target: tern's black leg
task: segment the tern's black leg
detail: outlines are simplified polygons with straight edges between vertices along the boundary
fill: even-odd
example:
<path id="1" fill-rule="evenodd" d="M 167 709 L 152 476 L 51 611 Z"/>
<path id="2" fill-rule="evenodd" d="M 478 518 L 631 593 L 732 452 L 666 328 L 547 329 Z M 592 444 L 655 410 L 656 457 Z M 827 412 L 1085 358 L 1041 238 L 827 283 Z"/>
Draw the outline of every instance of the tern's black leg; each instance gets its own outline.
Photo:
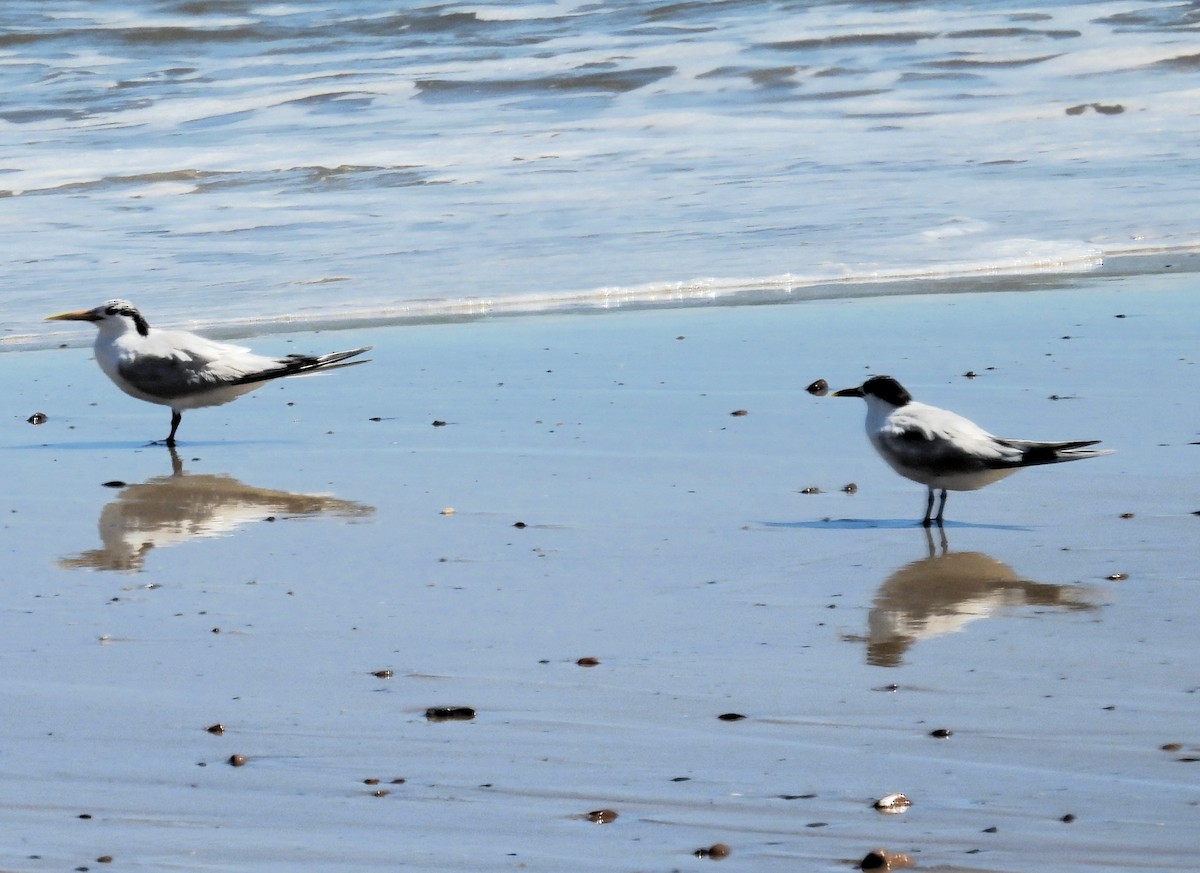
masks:
<path id="1" fill-rule="evenodd" d="M 170 432 L 164 443 L 169 447 L 173 447 L 176 445 L 175 436 L 179 425 L 181 421 L 181 412 L 172 409 L 171 427 Z M 932 502 L 932 491 L 930 499 Z"/>
<path id="2" fill-rule="evenodd" d="M 947 492 L 944 488 L 941 492 L 939 506 L 935 520 L 939 528 L 943 527 L 943 517 L 947 496 Z M 930 493 L 930 505 L 932 505 L 933 492 L 931 488 Z"/>
<path id="3" fill-rule="evenodd" d="M 934 491 L 931 487 L 928 491 L 927 505 L 924 517 L 922 523 L 924 527 L 929 528 L 931 523 L 934 499 Z"/>

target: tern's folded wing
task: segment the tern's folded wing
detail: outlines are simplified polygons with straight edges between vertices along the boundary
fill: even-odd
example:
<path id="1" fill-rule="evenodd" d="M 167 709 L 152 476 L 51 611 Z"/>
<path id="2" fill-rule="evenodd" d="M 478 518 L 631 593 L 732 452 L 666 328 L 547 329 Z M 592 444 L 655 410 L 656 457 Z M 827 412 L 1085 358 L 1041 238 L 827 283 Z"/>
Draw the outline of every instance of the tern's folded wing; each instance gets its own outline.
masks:
<path id="1" fill-rule="evenodd" d="M 117 364 L 117 373 L 128 385 L 137 391 L 155 398 L 170 400 L 185 397 L 218 386 L 220 382 L 211 371 L 208 360 L 176 355 L 168 357 L 145 354 Z"/>
<path id="2" fill-rule="evenodd" d="M 898 411 L 889 417 L 880 432 L 880 441 L 899 462 L 912 467 L 930 467 L 949 472 L 963 472 L 1012 466 L 1020 461 L 1021 451 L 1004 443 L 967 419 L 942 409 L 910 403 L 908 410 Z"/>

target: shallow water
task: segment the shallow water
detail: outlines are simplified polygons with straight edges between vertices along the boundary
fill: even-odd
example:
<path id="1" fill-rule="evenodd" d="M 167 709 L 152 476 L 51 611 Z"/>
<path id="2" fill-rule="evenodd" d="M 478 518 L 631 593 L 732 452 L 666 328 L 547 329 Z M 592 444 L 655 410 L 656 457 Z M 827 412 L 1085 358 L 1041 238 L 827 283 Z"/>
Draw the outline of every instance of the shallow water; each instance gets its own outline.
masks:
<path id="1" fill-rule="evenodd" d="M 436 319 L 501 311 L 701 301 L 725 295 L 803 296 L 812 282 L 1078 269 L 1125 250 L 1188 247 L 1197 243 L 1194 93 L 1199 49 L 1192 4 L 1113 2 L 1041 4 L 1037 12 L 1013 3 L 476 3 L 424 6 L 362 1 L 350 11 L 319 4 L 9 2 L 0 58 L 6 103 L 0 115 L 0 215 L 8 244 L 0 258 L 5 349 L 77 342 L 79 334 L 39 323 L 43 314 L 131 297 L 155 323 L 246 330 L 247 323 L 329 325 L 372 319 Z"/>
<path id="2" fill-rule="evenodd" d="M 0 359 L 0 382 L 13 407 L 1 450 L 10 479 L 2 538 L 7 607 L 0 614 L 6 712 L 0 803 L 10 824 L 0 866 L 23 871 L 89 866 L 106 853 L 125 870 L 393 869 L 674 870 L 705 863 L 691 854 L 720 840 L 733 848 L 721 869 L 844 871 L 874 847 L 909 853 L 923 870 L 1176 870 L 1190 867 L 1197 819 L 1195 582 L 1197 326 L 1190 275 L 1112 277 L 1061 290 L 528 318 L 355 331 L 337 339 L 376 345 L 374 363 L 320 378 L 292 380 L 184 419 L 177 471 L 167 449 L 142 445 L 166 428 L 166 412 L 119 395 L 80 350 L 32 352 Z M 916 394 L 1012 436 L 1101 438 L 1114 456 L 1022 473 L 978 493 L 951 495 L 945 545 L 915 524 L 925 496 L 873 456 L 862 433 L 862 403 L 803 394 L 812 378 L 850 385 L 884 364 Z M 192 481 L 220 481 L 187 518 L 121 511 Z M 324 495 L 324 513 L 285 512 L 261 494 Z M 115 542 L 120 553 L 144 543 L 137 565 L 72 560 Z M 914 799 L 908 814 L 882 817 L 870 803 L 895 790 Z M 474 721 L 429 723 L 427 706 L 474 706 Z M 306 334 L 259 338 L 286 349 L 330 339 Z M 620 816 L 607 826 L 585 820 L 602 807 Z M 22 420 L 37 408 L 50 418 L 37 428 Z M 908 585 L 914 571 L 937 585 Z"/>

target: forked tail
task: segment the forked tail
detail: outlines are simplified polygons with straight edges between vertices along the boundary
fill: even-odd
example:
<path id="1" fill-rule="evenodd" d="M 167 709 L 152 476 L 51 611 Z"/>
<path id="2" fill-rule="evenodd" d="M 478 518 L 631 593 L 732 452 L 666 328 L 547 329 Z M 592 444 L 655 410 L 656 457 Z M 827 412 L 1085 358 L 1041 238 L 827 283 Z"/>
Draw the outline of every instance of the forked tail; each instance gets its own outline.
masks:
<path id="1" fill-rule="evenodd" d="M 1113 454 L 1113 450 L 1103 449 L 1092 450 L 1085 447 L 1098 444 L 1100 440 L 1086 440 L 1051 442 L 1042 442 L 1026 440 L 1004 439 L 997 441 L 1021 451 L 1021 458 L 1014 466 L 1031 466 L 1080 460 Z"/>
<path id="2" fill-rule="evenodd" d="M 232 384 L 249 384 L 294 375 L 335 369 L 366 363 L 369 360 L 349 361 L 346 360 L 369 351 L 373 347 L 368 346 L 316 356 L 297 354 L 293 354 L 280 359 L 279 366 L 235 379 Z"/>

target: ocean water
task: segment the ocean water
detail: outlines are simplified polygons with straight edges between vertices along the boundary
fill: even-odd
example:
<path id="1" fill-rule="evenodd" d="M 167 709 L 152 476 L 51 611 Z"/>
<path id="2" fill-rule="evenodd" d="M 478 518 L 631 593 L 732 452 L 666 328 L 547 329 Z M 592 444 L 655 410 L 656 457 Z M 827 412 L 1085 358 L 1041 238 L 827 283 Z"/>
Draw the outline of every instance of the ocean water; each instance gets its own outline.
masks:
<path id="1" fill-rule="evenodd" d="M 817 285 L 1084 269 L 1130 252 L 1189 250 L 1200 244 L 1200 112 L 1200 4 L 1172 2 L 693 2 L 413 3 L 249 2 L 245 0 L 10 0 L 0 32 L 0 218 L 6 243 L 0 256 L 0 348 L 9 350 L 91 340 L 76 328 L 42 323 L 43 315 L 119 297 L 133 299 L 154 322 L 235 334 L 274 328 L 474 317 L 493 313 L 693 303 L 725 298 L 797 299 Z"/>

